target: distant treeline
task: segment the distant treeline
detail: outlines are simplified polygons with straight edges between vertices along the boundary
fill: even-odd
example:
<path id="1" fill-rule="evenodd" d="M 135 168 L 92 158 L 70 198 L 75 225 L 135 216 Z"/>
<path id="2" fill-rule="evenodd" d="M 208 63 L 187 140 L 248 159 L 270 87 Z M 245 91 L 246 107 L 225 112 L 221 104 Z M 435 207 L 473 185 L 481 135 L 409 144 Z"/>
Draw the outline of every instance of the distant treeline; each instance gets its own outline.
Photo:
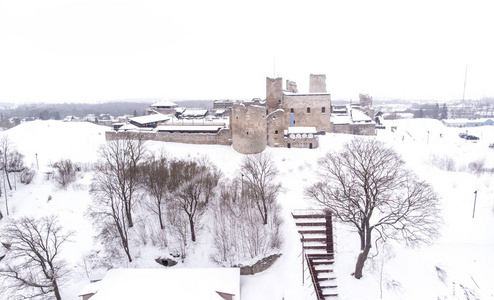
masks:
<path id="1" fill-rule="evenodd" d="M 156 101 L 137 101 L 133 102 L 127 101 L 117 101 L 95 104 L 83 103 L 74 103 L 52 104 L 45 103 L 27 104 L 23 104 L 13 108 L 6 108 L 0 111 L 3 118 L 11 118 L 16 117 L 21 119 L 26 118 L 32 118 L 45 120 L 52 119 L 58 120 L 69 116 L 73 116 L 82 118 L 90 114 L 98 115 L 103 114 L 109 114 L 116 117 L 118 116 L 129 115 L 139 116 L 144 115 L 149 106 Z M 198 108 L 208 108 L 212 107 L 213 100 L 187 100 L 185 101 L 174 101 L 178 106 Z"/>

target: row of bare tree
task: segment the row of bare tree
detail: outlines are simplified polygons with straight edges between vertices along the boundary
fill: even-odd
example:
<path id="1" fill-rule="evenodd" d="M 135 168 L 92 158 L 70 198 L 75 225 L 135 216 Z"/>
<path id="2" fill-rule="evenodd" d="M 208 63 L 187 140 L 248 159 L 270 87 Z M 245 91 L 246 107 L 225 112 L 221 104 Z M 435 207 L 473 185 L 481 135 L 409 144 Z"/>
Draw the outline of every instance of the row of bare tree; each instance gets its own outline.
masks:
<path id="1" fill-rule="evenodd" d="M 120 139 L 109 141 L 99 150 L 100 160 L 96 167 L 91 191 L 94 201 L 89 212 L 99 230 L 101 239 L 104 243 L 118 239 L 128 261 L 132 262 L 130 233 L 135 224 L 134 215 L 137 210 L 145 208 L 155 214 L 160 230 L 172 232 L 170 238 L 175 240 L 176 247 L 184 258 L 188 239 L 194 243 L 197 239 L 198 229 L 202 228 L 202 220 L 204 215 L 218 206 L 218 196 L 227 194 L 230 184 L 219 184 L 224 178 L 219 169 L 206 157 L 194 159 L 180 159 L 172 157 L 164 151 L 155 154 L 148 151 L 144 140 L 137 134 L 123 134 Z M 256 213 L 261 227 L 268 225 L 270 214 L 277 218 L 278 206 L 274 204 L 281 185 L 275 182 L 277 170 L 272 158 L 264 153 L 259 155 L 246 156 L 238 173 L 236 183 L 242 182 L 242 196 L 238 202 L 243 207 L 248 207 L 248 214 Z M 227 224 L 215 223 L 226 226 Z"/>

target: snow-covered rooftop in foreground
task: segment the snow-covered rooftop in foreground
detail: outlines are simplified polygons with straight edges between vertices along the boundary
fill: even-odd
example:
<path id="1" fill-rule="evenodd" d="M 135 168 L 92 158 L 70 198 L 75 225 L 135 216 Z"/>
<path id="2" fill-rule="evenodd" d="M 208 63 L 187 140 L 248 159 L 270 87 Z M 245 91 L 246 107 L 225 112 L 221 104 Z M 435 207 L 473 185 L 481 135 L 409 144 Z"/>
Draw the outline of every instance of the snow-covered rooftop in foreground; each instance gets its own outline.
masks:
<path id="1" fill-rule="evenodd" d="M 220 300 L 224 299 L 217 292 L 235 295 L 235 300 L 240 300 L 240 268 L 161 268 L 159 269 L 112 269 L 108 271 L 102 281 L 90 284 L 82 289 L 78 295 L 83 295 L 96 292 L 91 298 L 91 300 L 116 300 L 129 299 L 136 300 L 140 299 L 151 300 L 175 299 L 186 300 Z"/>

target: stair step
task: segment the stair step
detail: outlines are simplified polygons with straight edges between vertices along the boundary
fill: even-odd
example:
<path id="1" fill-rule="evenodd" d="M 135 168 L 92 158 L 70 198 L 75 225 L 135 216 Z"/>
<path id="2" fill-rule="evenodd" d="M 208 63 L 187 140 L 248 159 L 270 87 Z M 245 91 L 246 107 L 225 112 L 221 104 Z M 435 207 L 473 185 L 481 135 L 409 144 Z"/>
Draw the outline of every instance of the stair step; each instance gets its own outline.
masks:
<path id="1" fill-rule="evenodd" d="M 336 277 L 320 277 L 317 279 L 319 282 L 324 281 L 329 281 L 336 280 Z"/>
<path id="2" fill-rule="evenodd" d="M 321 214 L 316 214 L 300 215 L 296 215 L 292 214 L 292 216 L 294 219 L 307 218 L 317 218 L 321 219 L 325 218 L 325 215 Z"/>
<path id="3" fill-rule="evenodd" d="M 334 259 L 334 255 L 330 253 L 314 253 L 312 254 L 307 254 L 307 257 L 310 259 Z"/>
<path id="4" fill-rule="evenodd" d="M 315 262 L 311 262 L 311 264 L 315 266 L 322 265 L 331 265 L 335 262 L 333 261 L 319 261 Z"/>
<path id="5" fill-rule="evenodd" d="M 339 295 L 337 294 L 324 294 L 321 296 L 326 297 L 336 297 Z"/>
<path id="6" fill-rule="evenodd" d="M 322 289 L 328 289 L 337 288 L 337 285 L 331 285 L 321 286 L 320 284 L 319 288 Z"/>
<path id="7" fill-rule="evenodd" d="M 323 269 L 319 270 L 315 269 L 314 272 L 317 273 L 332 273 L 333 271 L 334 270 L 327 269 Z"/>
<path id="8" fill-rule="evenodd" d="M 326 234 L 326 230 L 299 230 L 298 232 L 301 234 Z"/>
<path id="9" fill-rule="evenodd" d="M 324 222 L 300 222 L 295 224 L 297 225 L 295 226 L 322 226 L 322 227 L 326 226 L 326 223 Z"/>
<path id="10" fill-rule="evenodd" d="M 322 242 L 326 243 L 327 239 L 325 238 L 301 238 L 300 240 L 303 242 Z"/>
<path id="11" fill-rule="evenodd" d="M 327 246 L 325 245 L 321 245 L 323 246 L 305 246 L 302 248 L 309 250 L 315 250 L 326 249 Z"/>

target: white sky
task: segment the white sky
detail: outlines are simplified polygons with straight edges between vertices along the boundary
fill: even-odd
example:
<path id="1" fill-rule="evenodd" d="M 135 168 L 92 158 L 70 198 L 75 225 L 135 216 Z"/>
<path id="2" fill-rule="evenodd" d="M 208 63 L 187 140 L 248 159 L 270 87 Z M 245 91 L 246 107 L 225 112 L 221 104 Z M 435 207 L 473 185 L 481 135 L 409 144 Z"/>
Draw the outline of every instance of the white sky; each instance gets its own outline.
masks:
<path id="1" fill-rule="evenodd" d="M 151 0 L 0 0 L 0 102 L 95 102 L 134 98 L 183 99 L 247 99 L 265 97 L 265 77 L 280 76 L 297 82 L 300 92 L 308 91 L 309 73 L 326 74 L 328 90 L 334 99 L 358 99 L 358 93 L 368 93 L 376 99 L 430 99 L 445 100 L 462 98 L 466 64 L 468 71 L 465 99 L 494 97 L 494 3 L 490 1 L 306 1 L 245 1 L 193 0 L 185 1 Z"/>

